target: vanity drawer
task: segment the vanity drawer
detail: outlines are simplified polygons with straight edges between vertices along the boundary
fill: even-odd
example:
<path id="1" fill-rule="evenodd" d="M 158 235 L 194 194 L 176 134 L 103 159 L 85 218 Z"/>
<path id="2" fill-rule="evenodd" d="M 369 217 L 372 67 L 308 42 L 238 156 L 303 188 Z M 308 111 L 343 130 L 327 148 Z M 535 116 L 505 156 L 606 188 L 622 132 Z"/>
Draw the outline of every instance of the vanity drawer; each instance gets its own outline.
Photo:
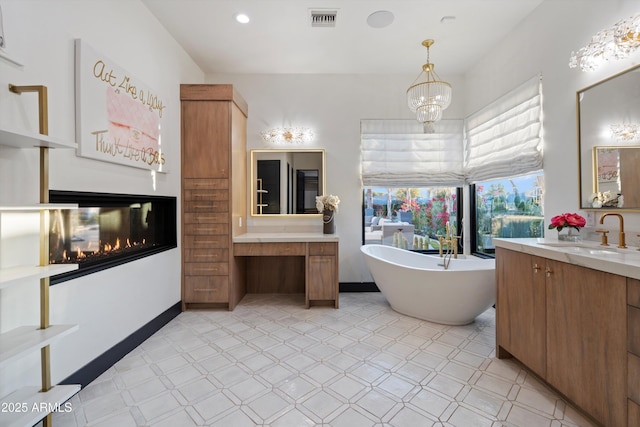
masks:
<path id="1" fill-rule="evenodd" d="M 306 256 L 306 243 L 234 243 L 234 255 L 237 256 Z"/>
<path id="2" fill-rule="evenodd" d="M 640 308 L 636 308 L 628 305 L 628 351 L 640 357 Z"/>
<path id="3" fill-rule="evenodd" d="M 640 280 L 632 279 L 627 279 L 627 303 L 640 309 Z"/>
<path id="4" fill-rule="evenodd" d="M 185 281 L 184 288 L 185 293 L 184 297 L 186 303 L 226 303 L 229 299 L 229 281 L 228 276 L 195 276 L 191 277 L 187 276 L 184 280 Z"/>
<path id="5" fill-rule="evenodd" d="M 185 213 L 183 216 L 183 222 L 186 224 L 194 224 L 217 223 L 228 224 L 229 220 L 229 213 Z"/>
<path id="6" fill-rule="evenodd" d="M 229 189 L 229 179 L 183 179 L 184 186 L 184 190 L 212 190 Z"/>
<path id="7" fill-rule="evenodd" d="M 204 223 L 202 224 L 185 224 L 183 231 L 185 235 L 229 235 L 229 224 Z"/>
<path id="8" fill-rule="evenodd" d="M 184 273 L 188 276 L 203 276 L 224 275 L 228 275 L 229 270 L 227 262 L 205 262 L 201 263 L 197 262 L 184 262 Z"/>
<path id="9" fill-rule="evenodd" d="M 330 243 L 309 243 L 309 255 L 336 255 L 337 249 L 337 243 L 332 242 Z"/>
<path id="10" fill-rule="evenodd" d="M 184 249 L 184 258 L 185 262 L 200 263 L 222 262 L 226 262 L 228 259 L 229 253 L 228 249 Z"/>
<path id="11" fill-rule="evenodd" d="M 189 201 L 221 201 L 229 199 L 229 190 L 184 190 L 184 200 Z"/>
<path id="12" fill-rule="evenodd" d="M 198 200 L 192 201 L 184 200 L 184 212 L 203 213 L 220 213 L 229 211 L 229 202 L 226 200 Z"/>
<path id="13" fill-rule="evenodd" d="M 185 248 L 203 249 L 214 248 L 229 248 L 229 239 L 228 235 L 185 235 L 183 245 L 184 243 Z"/>

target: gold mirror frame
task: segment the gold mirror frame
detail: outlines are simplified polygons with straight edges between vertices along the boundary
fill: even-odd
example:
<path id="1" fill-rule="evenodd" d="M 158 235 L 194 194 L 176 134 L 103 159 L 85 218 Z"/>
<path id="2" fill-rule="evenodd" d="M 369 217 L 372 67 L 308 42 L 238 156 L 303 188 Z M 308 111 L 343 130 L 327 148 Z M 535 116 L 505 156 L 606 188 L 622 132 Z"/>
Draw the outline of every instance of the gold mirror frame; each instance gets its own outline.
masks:
<path id="1" fill-rule="evenodd" d="M 597 168 L 595 156 L 595 147 L 601 148 L 606 147 L 617 148 L 625 144 L 611 137 L 605 137 L 602 123 L 596 124 L 586 118 L 583 110 L 588 110 L 583 102 L 590 97 L 602 97 L 592 104 L 603 111 L 598 110 L 602 117 L 612 113 L 612 108 L 602 101 L 609 92 L 616 92 L 611 85 L 615 83 L 627 84 L 625 77 L 630 79 L 634 75 L 638 76 L 638 82 L 636 86 L 640 89 L 640 65 L 625 70 L 584 88 L 576 92 L 576 106 L 578 162 L 579 209 L 587 211 L 599 211 L 610 210 L 634 212 L 640 212 L 640 206 L 627 206 L 626 199 L 622 208 L 616 207 L 607 207 L 595 208 L 589 204 L 588 197 L 597 191 Z M 630 97 L 622 99 L 606 99 L 606 101 L 622 106 L 635 102 L 638 97 L 626 84 L 621 91 Z M 628 148 L 636 147 L 640 149 L 640 144 L 631 142 L 623 147 Z M 628 108 L 624 111 L 640 111 L 638 108 Z M 637 119 L 632 120 L 640 124 L 640 113 Z M 616 120 L 621 121 L 629 118 L 626 116 Z M 600 126 L 597 132 L 592 128 Z M 640 192 L 640 184 L 638 188 L 634 193 Z M 591 129 L 585 130 L 590 125 Z"/>
<path id="2" fill-rule="evenodd" d="M 321 167 L 319 171 L 320 176 L 319 179 L 320 186 L 318 195 L 322 195 L 326 190 L 326 159 L 325 150 L 321 149 L 251 149 L 249 155 L 250 185 L 250 216 L 255 217 L 288 218 L 293 217 L 306 218 L 321 217 L 321 213 L 294 214 L 282 213 L 260 213 L 256 212 L 256 205 L 258 202 L 258 189 L 257 168 L 257 155 L 261 153 L 275 154 L 298 153 L 304 153 L 308 154 L 315 153 L 321 155 Z"/>

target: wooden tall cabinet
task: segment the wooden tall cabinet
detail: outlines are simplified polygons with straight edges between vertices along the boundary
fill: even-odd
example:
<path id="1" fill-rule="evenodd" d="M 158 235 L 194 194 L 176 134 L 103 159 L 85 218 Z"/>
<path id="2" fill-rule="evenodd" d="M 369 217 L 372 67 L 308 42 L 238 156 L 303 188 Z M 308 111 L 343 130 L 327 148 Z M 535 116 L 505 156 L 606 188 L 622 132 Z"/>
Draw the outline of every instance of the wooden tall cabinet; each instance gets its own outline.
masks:
<path id="1" fill-rule="evenodd" d="M 232 311 L 246 293 L 244 259 L 233 257 L 232 244 L 233 237 L 244 233 L 246 225 L 246 125 L 248 110 L 247 103 L 231 85 L 181 85 L 181 162 L 182 196 L 182 293 L 183 309 L 225 305 Z"/>

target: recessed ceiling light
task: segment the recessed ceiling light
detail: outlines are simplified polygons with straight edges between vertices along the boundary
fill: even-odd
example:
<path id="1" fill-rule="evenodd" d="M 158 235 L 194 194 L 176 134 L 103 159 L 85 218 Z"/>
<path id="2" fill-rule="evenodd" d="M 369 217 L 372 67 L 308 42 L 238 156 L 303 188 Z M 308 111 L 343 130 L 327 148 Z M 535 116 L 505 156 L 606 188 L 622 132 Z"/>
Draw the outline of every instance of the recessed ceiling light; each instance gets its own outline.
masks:
<path id="1" fill-rule="evenodd" d="M 382 10 L 371 13 L 367 18 L 367 22 L 370 27 L 375 28 L 383 28 L 388 26 L 394 21 L 394 17 L 393 12 Z"/>
<path id="2" fill-rule="evenodd" d="M 240 23 L 245 24 L 250 22 L 250 19 L 248 15 L 241 13 L 240 13 L 235 16 L 236 21 Z"/>

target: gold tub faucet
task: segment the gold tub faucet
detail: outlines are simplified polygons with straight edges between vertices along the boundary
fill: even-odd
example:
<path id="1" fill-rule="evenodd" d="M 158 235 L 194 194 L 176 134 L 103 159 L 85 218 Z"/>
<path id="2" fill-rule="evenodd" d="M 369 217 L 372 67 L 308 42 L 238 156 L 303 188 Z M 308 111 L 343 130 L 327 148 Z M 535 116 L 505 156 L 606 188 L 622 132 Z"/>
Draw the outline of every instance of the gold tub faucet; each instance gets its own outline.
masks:
<path id="1" fill-rule="evenodd" d="M 617 216 L 619 220 L 619 241 L 618 248 L 626 248 L 625 236 L 624 229 L 624 220 L 621 214 L 609 212 L 610 213 L 604 213 L 600 218 L 600 224 L 603 224 L 604 220 L 605 217 L 610 216 Z"/>

